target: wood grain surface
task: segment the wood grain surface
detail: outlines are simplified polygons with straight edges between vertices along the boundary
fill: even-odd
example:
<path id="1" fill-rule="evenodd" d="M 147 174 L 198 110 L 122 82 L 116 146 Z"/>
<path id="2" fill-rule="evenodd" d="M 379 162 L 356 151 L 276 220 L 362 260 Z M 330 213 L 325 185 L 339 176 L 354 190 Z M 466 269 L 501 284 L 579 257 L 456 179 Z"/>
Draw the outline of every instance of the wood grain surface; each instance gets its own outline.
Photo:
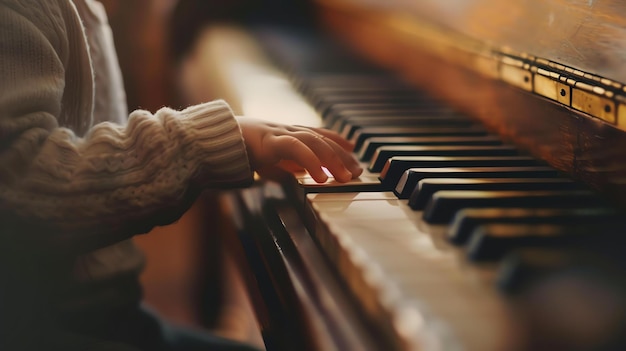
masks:
<path id="1" fill-rule="evenodd" d="M 352 6 L 367 7 L 374 10 L 380 9 L 389 12 L 394 12 L 434 23 L 476 39 L 491 43 L 497 46 L 506 46 L 520 52 L 525 52 L 536 56 L 549 58 L 569 66 L 626 82 L 626 2 L 619 0 L 512 0 L 508 1 L 494 0 L 427 0 L 415 1 L 397 0 L 359 1 L 344 1 Z"/>

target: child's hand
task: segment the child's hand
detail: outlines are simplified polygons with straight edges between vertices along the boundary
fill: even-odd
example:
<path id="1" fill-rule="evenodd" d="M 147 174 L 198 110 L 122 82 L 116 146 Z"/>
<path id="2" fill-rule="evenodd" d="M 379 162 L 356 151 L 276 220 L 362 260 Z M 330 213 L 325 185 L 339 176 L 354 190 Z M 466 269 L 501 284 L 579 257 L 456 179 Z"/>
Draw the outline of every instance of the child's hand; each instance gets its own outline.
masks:
<path id="1" fill-rule="evenodd" d="M 261 168 L 275 164 L 282 160 L 291 160 L 306 169 L 316 182 L 325 182 L 328 178 L 322 167 L 326 167 L 338 182 L 346 182 L 359 176 L 363 171 L 350 152 L 353 146 L 347 141 L 334 132 L 325 129 L 277 124 L 246 117 L 238 117 L 237 120 L 241 128 L 251 165 L 255 170 Z"/>

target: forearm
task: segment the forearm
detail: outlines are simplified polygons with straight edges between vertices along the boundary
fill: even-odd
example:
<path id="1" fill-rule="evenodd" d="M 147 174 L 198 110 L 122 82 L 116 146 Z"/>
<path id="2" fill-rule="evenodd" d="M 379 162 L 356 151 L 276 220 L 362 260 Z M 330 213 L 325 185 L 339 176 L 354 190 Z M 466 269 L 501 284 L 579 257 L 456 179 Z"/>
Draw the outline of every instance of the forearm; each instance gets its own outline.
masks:
<path id="1" fill-rule="evenodd" d="M 189 108 L 180 112 L 169 109 L 160 109 L 154 116 L 145 111 L 137 111 L 132 114 L 126 127 L 105 123 L 95 126 L 84 138 L 78 138 L 68 129 L 52 128 L 47 135 L 35 151 L 32 146 L 33 142 L 24 141 L 31 133 L 23 133 L 0 153 L 3 181 L 0 185 L 0 198 L 2 202 L 2 212 L 12 221 L 36 228 L 46 228 L 47 242 L 56 243 L 55 232 L 63 235 L 62 241 L 81 246 L 93 243 L 97 246 L 116 241 L 140 231 L 148 231 L 152 226 L 173 221 L 203 187 L 246 185 L 252 177 L 238 125 L 227 105 L 219 101 Z"/>

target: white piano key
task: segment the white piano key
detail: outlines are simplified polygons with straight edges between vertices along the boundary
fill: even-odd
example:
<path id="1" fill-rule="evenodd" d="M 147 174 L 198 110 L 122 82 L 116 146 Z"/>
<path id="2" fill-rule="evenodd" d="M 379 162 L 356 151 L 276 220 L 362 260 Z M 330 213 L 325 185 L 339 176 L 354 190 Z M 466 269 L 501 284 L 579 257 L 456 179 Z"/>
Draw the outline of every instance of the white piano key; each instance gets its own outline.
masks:
<path id="1" fill-rule="evenodd" d="M 369 199 L 351 200 L 368 193 L 353 194 L 311 194 L 307 196 L 311 208 L 320 223 L 314 234 L 326 251 L 332 253 L 330 257 L 352 290 L 369 312 L 375 316 L 385 314 L 394 319 L 409 309 L 426 320 L 424 327 L 447 349 L 458 341 L 468 350 L 505 350 L 508 342 L 515 339 L 511 335 L 514 326 L 509 324 L 512 319 L 506 306 L 492 287 L 493 271 L 479 267 L 471 267 L 452 245 L 441 245 L 445 238 L 445 229 L 441 226 L 429 226 L 420 220 L 421 213 L 409 210 L 404 201 L 396 199 L 376 199 L 387 193 L 369 193 Z M 393 296 L 390 300 L 384 301 L 381 296 Z"/>

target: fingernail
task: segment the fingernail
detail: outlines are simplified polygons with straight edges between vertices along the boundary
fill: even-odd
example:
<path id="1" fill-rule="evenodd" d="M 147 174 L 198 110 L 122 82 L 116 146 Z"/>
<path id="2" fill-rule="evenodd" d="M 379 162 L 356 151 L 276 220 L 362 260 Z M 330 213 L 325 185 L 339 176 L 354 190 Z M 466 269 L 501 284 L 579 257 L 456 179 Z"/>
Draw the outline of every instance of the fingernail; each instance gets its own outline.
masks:
<path id="1" fill-rule="evenodd" d="M 346 182 L 354 178 L 353 174 L 354 173 L 347 170 L 345 170 L 342 175 L 342 181 Z"/>

